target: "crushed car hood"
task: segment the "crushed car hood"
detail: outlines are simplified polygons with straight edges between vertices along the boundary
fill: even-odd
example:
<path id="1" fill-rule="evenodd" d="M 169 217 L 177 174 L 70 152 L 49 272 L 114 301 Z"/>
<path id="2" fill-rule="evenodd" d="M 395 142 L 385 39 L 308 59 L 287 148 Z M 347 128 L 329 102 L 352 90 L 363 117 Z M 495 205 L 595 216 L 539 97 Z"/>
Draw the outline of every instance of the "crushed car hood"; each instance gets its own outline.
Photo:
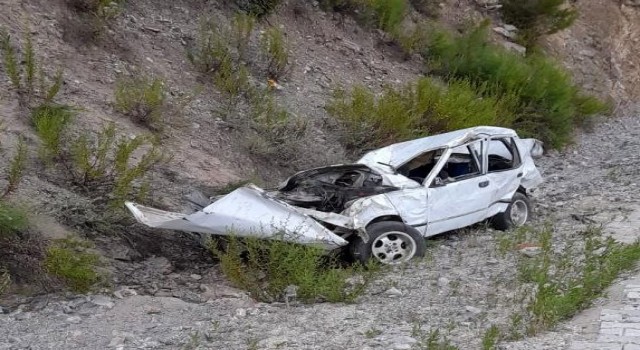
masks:
<path id="1" fill-rule="evenodd" d="M 254 186 L 246 186 L 238 189 L 212 203 L 203 209 L 192 214 L 184 214 L 169 212 L 144 206 L 131 202 L 124 203 L 139 222 L 153 228 L 168 229 L 217 235 L 234 235 L 242 237 L 253 237 L 279 239 L 305 244 L 319 245 L 327 249 L 333 249 L 347 244 L 347 241 L 324 227 L 311 217 L 313 211 L 307 211 L 303 213 L 294 207 L 276 199 L 270 197 L 262 190 Z M 327 213 L 318 213 L 329 220 Z M 336 214 L 334 220 L 341 219 Z M 347 224 L 349 220 L 345 220 L 343 224 Z"/>

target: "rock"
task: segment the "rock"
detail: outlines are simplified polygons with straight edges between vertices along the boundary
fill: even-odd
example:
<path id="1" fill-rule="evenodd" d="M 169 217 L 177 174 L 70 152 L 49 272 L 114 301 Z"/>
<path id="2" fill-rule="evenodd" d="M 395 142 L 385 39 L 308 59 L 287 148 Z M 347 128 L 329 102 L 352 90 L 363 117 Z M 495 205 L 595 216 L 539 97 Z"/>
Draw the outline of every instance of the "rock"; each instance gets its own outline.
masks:
<path id="1" fill-rule="evenodd" d="M 522 55 L 526 54 L 526 49 L 524 46 L 514 43 L 506 41 L 502 41 L 501 44 L 508 50 L 518 53 Z"/>
<path id="2" fill-rule="evenodd" d="M 495 265 L 499 264 L 499 260 L 498 260 L 494 258 L 491 258 L 487 260 L 487 264 L 491 265 Z"/>
<path id="3" fill-rule="evenodd" d="M 482 309 L 472 306 L 466 306 L 465 309 L 466 311 L 477 315 L 478 313 L 479 315 L 482 311 Z"/>
<path id="4" fill-rule="evenodd" d="M 365 280 L 363 276 L 361 275 L 356 275 L 346 279 L 345 282 L 348 287 L 353 287 L 363 285 L 365 284 Z"/>
<path id="5" fill-rule="evenodd" d="M 117 299 L 122 299 L 126 297 L 133 296 L 137 295 L 137 292 L 135 290 L 125 287 L 118 290 L 113 293 L 115 297 L 119 298 Z"/>
<path id="6" fill-rule="evenodd" d="M 22 313 L 22 312 L 14 316 L 14 319 L 20 321 L 25 320 L 31 318 L 31 314 L 30 312 L 26 312 Z"/>
<path id="7" fill-rule="evenodd" d="M 401 296 L 403 295 L 402 291 L 394 287 L 393 287 L 385 291 L 385 293 L 389 296 L 392 297 L 396 297 Z"/>
<path id="8" fill-rule="evenodd" d="M 511 39 L 515 38 L 515 34 L 511 32 L 503 27 L 494 27 L 493 30 L 495 32 L 502 35 L 503 36 L 508 38 Z"/>
<path id="9" fill-rule="evenodd" d="M 195 280 L 201 280 L 202 278 L 202 276 L 198 274 L 191 274 L 190 277 Z"/>
<path id="10" fill-rule="evenodd" d="M 248 314 L 247 313 L 246 309 L 240 308 L 239 308 L 235 310 L 235 315 L 239 317 L 244 317 Z"/>
<path id="11" fill-rule="evenodd" d="M 518 251 L 519 253 L 531 258 L 536 256 L 542 253 L 541 247 L 535 246 L 525 246 L 527 247 L 520 248 Z"/>
<path id="12" fill-rule="evenodd" d="M 92 296 L 91 302 L 95 305 L 103 307 L 110 309 L 114 307 L 115 305 L 111 298 L 103 295 L 97 295 L 93 297 Z"/>
<path id="13" fill-rule="evenodd" d="M 506 24 L 502 26 L 504 27 L 503 28 L 509 31 L 509 32 L 513 32 L 517 31 L 517 27 L 513 26 L 515 25 Z"/>
<path id="14" fill-rule="evenodd" d="M 407 350 L 412 349 L 415 343 L 417 343 L 417 340 L 411 337 L 407 336 L 400 336 L 392 339 L 391 338 L 391 343 L 395 345 L 390 346 L 394 349 L 399 350 Z"/>
<path id="15" fill-rule="evenodd" d="M 448 278 L 444 277 L 440 277 L 439 279 L 438 277 L 437 285 L 442 288 L 447 287 L 449 286 L 450 280 Z"/>
<path id="16" fill-rule="evenodd" d="M 81 323 L 82 320 L 80 316 L 71 316 L 66 319 L 66 322 L 74 324 L 78 324 Z"/>

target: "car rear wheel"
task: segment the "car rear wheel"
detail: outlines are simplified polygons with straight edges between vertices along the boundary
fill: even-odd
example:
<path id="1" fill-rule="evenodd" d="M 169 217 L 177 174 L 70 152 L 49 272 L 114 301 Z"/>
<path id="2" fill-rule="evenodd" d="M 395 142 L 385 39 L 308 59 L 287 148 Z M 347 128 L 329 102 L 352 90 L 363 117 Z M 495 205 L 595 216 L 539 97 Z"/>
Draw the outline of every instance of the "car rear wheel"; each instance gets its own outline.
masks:
<path id="1" fill-rule="evenodd" d="M 512 198 L 511 202 L 505 211 L 496 215 L 492 218 L 492 223 L 495 228 L 499 230 L 507 230 L 511 228 L 524 226 L 531 217 L 532 211 L 531 201 L 526 195 L 520 192 L 516 192 Z"/>
<path id="2" fill-rule="evenodd" d="M 420 257 L 424 256 L 426 248 L 426 243 L 423 236 L 416 229 L 401 222 L 387 221 L 372 224 L 366 229 L 370 239 L 366 243 L 359 237 L 352 243 L 351 252 L 354 258 L 358 261 L 365 263 L 371 259 L 384 264 L 398 264 L 406 262 L 416 257 Z"/>

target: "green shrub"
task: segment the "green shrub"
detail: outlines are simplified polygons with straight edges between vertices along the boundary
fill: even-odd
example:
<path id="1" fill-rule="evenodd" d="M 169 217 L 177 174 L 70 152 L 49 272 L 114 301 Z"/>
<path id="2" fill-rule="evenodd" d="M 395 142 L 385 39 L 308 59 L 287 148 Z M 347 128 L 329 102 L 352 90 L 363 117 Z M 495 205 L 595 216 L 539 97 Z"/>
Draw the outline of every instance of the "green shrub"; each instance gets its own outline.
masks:
<path id="1" fill-rule="evenodd" d="M 144 181 L 149 172 L 155 167 L 168 159 L 151 139 L 145 136 L 137 136 L 132 139 L 124 136 L 117 137 L 115 126 L 112 122 L 103 128 L 96 138 L 91 138 L 83 134 L 72 141 L 68 148 L 68 153 L 64 159 L 68 176 L 73 184 L 97 197 L 107 195 L 111 204 L 115 207 L 119 207 L 127 197 L 139 194 L 140 190 L 136 191 L 133 185 L 137 182 Z M 133 161 L 135 152 L 137 156 L 137 162 Z"/>
<path id="2" fill-rule="evenodd" d="M 497 349 L 497 345 L 500 337 L 500 331 L 498 327 L 494 325 L 492 325 L 484 334 L 482 340 L 482 350 L 493 350 Z"/>
<path id="3" fill-rule="evenodd" d="M 7 186 L 0 196 L 0 200 L 6 197 L 10 194 L 16 190 L 23 176 L 24 170 L 26 166 L 27 154 L 27 148 L 23 138 L 20 137 L 16 148 L 16 152 L 14 156 L 10 161 L 7 175 L 7 179 L 8 183 Z"/>
<path id="4" fill-rule="evenodd" d="M 321 248 L 290 243 L 278 240 L 263 240 L 255 238 L 240 239 L 235 236 L 228 236 L 226 250 L 222 251 L 212 245 L 212 250 L 214 254 L 220 261 L 221 268 L 226 277 L 235 285 L 250 292 L 254 298 L 262 301 L 271 302 L 285 299 L 287 290 L 293 286 L 297 287 L 297 299 L 306 302 L 312 302 L 322 300 L 333 302 L 354 300 L 364 289 L 365 283 L 350 289 L 347 283 L 347 278 L 356 275 L 363 275 L 365 282 L 374 269 L 366 271 L 360 267 L 341 267 L 337 261 L 325 255 L 326 251 Z"/>
<path id="5" fill-rule="evenodd" d="M 47 250 L 44 264 L 47 272 L 64 280 L 72 290 L 83 293 L 89 291 L 93 285 L 100 281 L 100 277 L 96 270 L 99 259 L 97 255 L 86 250 L 91 246 L 87 242 L 70 239 L 67 239 L 54 242 Z"/>
<path id="6" fill-rule="evenodd" d="M 8 272 L 5 268 L 0 268 L 0 296 L 10 287 L 11 283 L 11 278 Z"/>
<path id="7" fill-rule="evenodd" d="M 267 62 L 267 72 L 270 78 L 276 80 L 281 77 L 287 72 L 289 61 L 288 43 L 282 30 L 276 27 L 270 27 L 265 32 L 262 38 L 262 48 L 263 54 L 266 58 Z"/>
<path id="8" fill-rule="evenodd" d="M 0 236 L 4 236 L 9 235 L 16 234 L 24 230 L 28 227 L 28 220 L 26 212 L 22 209 L 18 207 L 11 205 L 7 202 L 3 200 L 0 200 Z"/>
<path id="9" fill-rule="evenodd" d="M 252 15 L 258 17 L 262 17 L 267 15 L 274 11 L 277 6 L 281 3 L 281 0 L 235 0 L 238 5 L 242 10 L 247 12 Z"/>
<path id="10" fill-rule="evenodd" d="M 255 24 L 255 19 L 253 16 L 241 13 L 237 13 L 234 17 L 231 24 L 231 34 L 236 50 L 238 54 L 239 60 L 244 60 L 247 52 L 250 41 L 251 35 L 253 32 Z"/>
<path id="11" fill-rule="evenodd" d="M 479 125 L 504 125 L 510 123 L 510 116 L 505 112 L 508 108 L 508 101 L 489 97 L 480 98 L 471 83 L 463 80 L 451 82 L 448 87 L 441 87 L 430 78 L 423 78 L 399 88 L 385 87 L 383 92 L 377 99 L 373 92 L 362 86 L 356 86 L 349 92 L 342 90 L 336 90 L 333 99 L 327 107 L 329 113 L 341 120 L 345 126 L 343 143 L 352 150 L 366 149 L 435 133 Z"/>
<path id="12" fill-rule="evenodd" d="M 578 15 L 577 11 L 564 0 L 501 0 L 501 9 L 504 20 L 508 23 L 518 27 L 521 41 L 529 48 L 533 47 L 541 36 L 555 33 L 569 27 L 574 22 Z"/>
<path id="13" fill-rule="evenodd" d="M 366 0 L 365 2 L 368 7 L 372 8 L 375 14 L 377 27 L 388 32 L 393 33 L 398 27 L 404 18 L 406 12 L 407 4 L 406 0 Z"/>
<path id="14" fill-rule="evenodd" d="M 59 156 L 61 152 L 64 139 L 64 134 L 68 125 L 76 113 L 72 108 L 66 105 L 44 104 L 31 110 L 31 123 L 41 141 L 40 154 L 41 158 L 47 162 L 52 160 Z"/>
<path id="15" fill-rule="evenodd" d="M 272 159 L 278 163 L 287 164 L 296 159 L 300 155 L 300 150 L 304 145 L 301 143 L 307 131 L 308 124 L 306 120 L 290 113 L 285 109 L 278 105 L 273 95 L 267 91 L 258 91 L 253 94 L 250 101 L 252 110 L 251 119 L 249 125 L 256 135 L 250 138 L 247 146 L 250 153 L 257 156 Z"/>
<path id="16" fill-rule="evenodd" d="M 489 43 L 487 40 L 486 25 L 483 25 L 458 38 L 441 31 L 432 32 L 430 45 L 424 52 L 432 72 L 449 80 L 462 79 L 469 81 L 480 90 L 483 96 L 510 100 L 514 117 L 513 126 L 525 136 L 533 136 L 541 139 L 553 147 L 560 147 L 570 142 L 572 130 L 575 124 L 593 114 L 606 112 L 606 105 L 591 97 L 585 97 L 572 82 L 569 74 L 563 69 L 549 59 L 536 55 L 525 58 Z"/>
<path id="17" fill-rule="evenodd" d="M 230 43 L 227 31 L 222 27 L 216 23 L 214 19 L 207 19 L 201 21 L 199 28 L 195 46 L 187 51 L 187 57 L 201 73 L 215 73 L 223 63 L 232 60 L 232 54 L 229 47 Z"/>
<path id="18" fill-rule="evenodd" d="M 4 29 L 0 28 L 0 52 L 3 57 L 2 61 L 4 70 L 11 83 L 18 94 L 19 101 L 23 104 L 29 106 L 35 97 L 39 99 L 38 104 L 47 104 L 51 102 L 58 93 L 62 85 L 62 70 L 58 70 L 52 82 L 47 84 L 42 68 L 37 63 L 30 35 L 25 35 L 25 43 L 23 49 L 22 61 L 24 65 L 23 69 L 19 65 L 20 60 L 11 42 L 10 36 Z M 36 81 L 40 82 L 36 87 Z"/>
<path id="19" fill-rule="evenodd" d="M 158 78 L 153 78 L 141 75 L 137 75 L 129 78 L 121 78 L 116 81 L 115 96 L 115 105 L 117 110 L 130 116 L 136 122 L 156 130 L 162 129 L 162 112 L 166 108 L 165 85 L 162 79 Z"/>

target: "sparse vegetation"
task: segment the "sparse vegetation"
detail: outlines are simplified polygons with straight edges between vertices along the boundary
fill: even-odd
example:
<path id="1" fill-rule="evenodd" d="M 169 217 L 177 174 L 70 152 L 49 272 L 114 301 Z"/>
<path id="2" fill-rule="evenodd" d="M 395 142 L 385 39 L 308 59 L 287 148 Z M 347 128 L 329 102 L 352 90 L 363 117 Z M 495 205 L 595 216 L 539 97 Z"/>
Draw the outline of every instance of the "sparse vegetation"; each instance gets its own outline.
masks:
<path id="1" fill-rule="evenodd" d="M 237 51 L 239 60 L 245 60 L 251 36 L 253 32 L 255 25 L 255 19 L 253 16 L 242 13 L 237 13 L 234 17 L 231 23 L 231 32 L 236 51 Z"/>
<path id="2" fill-rule="evenodd" d="M 88 251 L 91 246 L 88 242 L 74 239 L 66 239 L 53 242 L 47 249 L 44 264 L 48 273 L 63 279 L 72 290 L 83 293 L 89 291 L 91 287 L 99 281 L 100 277 L 95 268 L 99 261 L 98 256 Z"/>
<path id="3" fill-rule="evenodd" d="M 17 189 L 19 184 L 22 179 L 25 167 L 26 167 L 27 153 L 27 148 L 23 138 L 19 137 L 17 145 L 15 154 L 11 160 L 9 166 L 7 176 L 7 181 L 8 183 L 5 189 L 0 196 L 0 200 L 6 197 Z M 0 227 L 0 231 L 2 230 Z"/>
<path id="4" fill-rule="evenodd" d="M 283 76 L 287 71 L 289 64 L 289 60 L 288 45 L 282 30 L 276 27 L 271 27 L 266 30 L 262 39 L 262 50 L 267 62 L 267 68 L 266 68 L 269 78 L 277 80 Z"/>
<path id="5" fill-rule="evenodd" d="M 367 280 L 376 269 L 372 266 L 367 269 L 360 267 L 341 267 L 338 262 L 329 256 L 325 256 L 326 251 L 318 247 L 308 246 L 277 240 L 262 240 L 254 237 L 242 239 L 232 235 L 227 240 L 226 250 L 222 251 L 211 244 L 213 253 L 220 261 L 221 268 L 226 277 L 235 285 L 250 292 L 255 299 L 268 302 L 281 301 L 290 298 L 305 302 L 324 301 L 336 302 L 341 301 L 351 301 L 363 291 Z M 349 288 L 346 279 L 355 275 L 363 276 L 365 283 Z"/>
<path id="6" fill-rule="evenodd" d="M 70 144 L 65 158 L 66 169 L 72 183 L 82 190 L 95 196 L 105 195 L 109 197 L 109 202 L 115 207 L 119 207 L 127 197 L 136 195 L 140 190 L 133 187 L 136 182 L 141 182 L 154 167 L 167 160 L 153 140 L 146 136 L 137 136 L 131 139 L 123 136 L 117 137 L 114 123 L 103 128 L 96 138 L 81 135 Z M 137 162 L 132 162 L 137 157 Z"/>
<path id="7" fill-rule="evenodd" d="M 440 1 L 434 0 L 410 0 L 411 3 L 416 10 L 424 15 L 428 17 L 435 18 L 439 17 L 440 7 Z"/>
<path id="8" fill-rule="evenodd" d="M 281 0 L 235 0 L 241 9 L 256 17 L 262 17 L 267 15 L 274 11 L 281 2 Z"/>
<path id="9" fill-rule="evenodd" d="M 110 20 L 118 16 L 122 11 L 125 0 L 65 0 L 66 4 L 72 13 L 66 20 L 62 22 L 63 32 L 63 37 L 67 40 L 74 41 L 85 46 L 87 42 L 91 42 L 99 38 L 104 32 Z"/>
<path id="10" fill-rule="evenodd" d="M 549 59 L 536 55 L 524 59 L 520 56 L 489 43 L 486 38 L 486 25 L 482 25 L 461 37 L 455 38 L 444 32 L 434 32 L 428 49 L 424 52 L 432 72 L 448 80 L 465 79 L 485 98 L 494 98 L 511 101 L 509 112 L 513 117 L 511 124 L 501 124 L 519 129 L 523 136 L 533 136 L 541 139 L 553 147 L 560 147 L 570 142 L 573 128 L 577 124 L 581 124 L 588 120 L 591 115 L 608 112 L 608 106 L 595 98 L 584 95 L 572 82 L 569 74 Z"/>
<path id="11" fill-rule="evenodd" d="M 442 335 L 440 329 L 433 329 L 428 332 L 422 329 L 422 324 L 413 324 L 412 335 L 417 341 L 415 345 L 417 349 L 426 350 L 458 350 L 458 347 L 452 345 L 450 341 L 446 336 Z"/>
<path id="12" fill-rule="evenodd" d="M 75 110 L 67 105 L 47 104 L 43 104 L 31 110 L 31 123 L 41 141 L 41 146 L 39 152 L 40 156 L 45 162 L 49 162 L 60 156 L 64 139 L 64 134 L 68 126 L 75 114 Z"/>
<path id="13" fill-rule="evenodd" d="M 446 88 L 442 87 L 430 78 L 421 78 L 416 82 L 397 88 L 387 86 L 377 99 L 373 92 L 362 86 L 356 86 L 349 92 L 342 90 L 336 90 L 334 98 L 327 107 L 328 111 L 344 123 L 346 130 L 343 135 L 343 143 L 352 150 L 361 150 L 439 132 L 479 125 L 508 125 L 511 121 L 508 114 L 510 101 L 489 97 L 481 98 L 471 84 L 465 81 L 454 81 Z"/>
<path id="14" fill-rule="evenodd" d="M 51 103 L 60 90 L 62 83 L 62 70 L 58 69 L 52 81 L 48 83 L 42 68 L 37 62 L 31 38 L 29 34 L 25 34 L 25 43 L 22 49 L 22 60 L 18 55 L 16 50 L 12 45 L 10 36 L 4 29 L 0 28 L 0 51 L 4 70 L 18 96 L 19 101 L 24 105 L 28 107 L 35 103 L 37 105 Z M 23 67 L 20 66 L 20 62 L 24 63 Z"/>
<path id="15" fill-rule="evenodd" d="M 493 325 L 487 329 L 482 338 L 482 350 L 496 350 L 500 335 L 500 331 L 498 327 Z"/>
<path id="16" fill-rule="evenodd" d="M 408 5 L 407 0 L 323 0 L 319 2 L 323 9 L 349 13 L 365 25 L 379 28 L 390 33 L 395 33 L 406 14 Z"/>
<path id="17" fill-rule="evenodd" d="M 115 96 L 115 103 L 117 110 L 131 117 L 135 122 L 146 126 L 154 130 L 161 130 L 163 123 L 163 112 L 166 107 L 165 84 L 163 80 L 159 78 L 154 78 L 143 75 L 137 75 L 132 77 L 122 77 L 116 81 Z"/>
<path id="18" fill-rule="evenodd" d="M 0 296 L 8 289 L 11 284 L 11 278 L 7 270 L 3 268 L 0 268 Z"/>
<path id="19" fill-rule="evenodd" d="M 577 10 L 571 5 L 564 0 L 501 0 L 501 9 L 504 19 L 507 23 L 515 25 L 519 30 L 519 39 L 526 47 L 530 49 L 534 47 L 541 36 L 552 34 L 567 28 L 572 25 L 578 15 Z"/>
<path id="20" fill-rule="evenodd" d="M 14 235 L 26 229 L 28 225 L 27 215 L 24 210 L 19 207 L 10 204 L 4 200 L 0 199 L 0 236 Z"/>

